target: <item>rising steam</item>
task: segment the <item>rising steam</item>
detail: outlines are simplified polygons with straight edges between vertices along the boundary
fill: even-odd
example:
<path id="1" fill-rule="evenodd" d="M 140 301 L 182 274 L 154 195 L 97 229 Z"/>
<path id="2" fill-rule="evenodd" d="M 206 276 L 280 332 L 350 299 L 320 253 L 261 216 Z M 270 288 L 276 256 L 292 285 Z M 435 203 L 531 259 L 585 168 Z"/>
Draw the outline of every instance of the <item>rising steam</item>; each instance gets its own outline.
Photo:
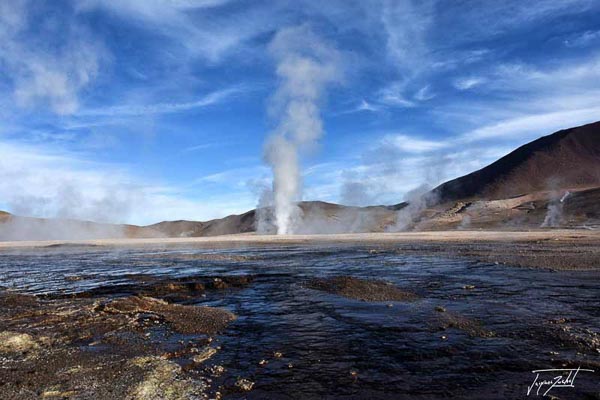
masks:
<path id="1" fill-rule="evenodd" d="M 548 205 L 547 209 L 547 213 L 540 227 L 556 227 L 560 226 L 563 222 L 563 212 L 564 204 L 567 199 L 571 193 L 568 191 L 566 191 L 561 198 L 555 197 Z"/>
<path id="2" fill-rule="evenodd" d="M 279 86 L 272 99 L 270 114 L 277 124 L 265 146 L 265 159 L 273 171 L 273 204 L 275 211 L 275 222 L 278 234 L 289 234 L 294 232 L 302 216 L 302 212 L 297 203 L 302 198 L 302 184 L 299 157 L 300 153 L 314 147 L 324 132 L 319 110 L 319 104 L 328 85 L 339 81 L 341 76 L 338 51 L 315 35 L 307 26 L 303 26 L 284 29 L 278 32 L 269 46 L 269 50 L 277 63 L 276 73 L 279 79 Z"/>

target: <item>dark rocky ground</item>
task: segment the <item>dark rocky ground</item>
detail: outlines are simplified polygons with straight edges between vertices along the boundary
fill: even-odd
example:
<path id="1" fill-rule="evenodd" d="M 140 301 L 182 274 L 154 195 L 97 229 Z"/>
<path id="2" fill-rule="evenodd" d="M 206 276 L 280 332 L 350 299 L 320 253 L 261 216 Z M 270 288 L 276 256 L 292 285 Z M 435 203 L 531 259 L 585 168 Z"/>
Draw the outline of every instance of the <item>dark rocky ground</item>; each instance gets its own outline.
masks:
<path id="1" fill-rule="evenodd" d="M 582 271 L 600 271 L 600 245 L 597 240 L 586 240 L 575 233 L 570 237 L 566 237 L 559 239 L 548 239 L 513 242 L 509 241 L 475 242 L 468 243 L 459 242 L 404 243 L 395 246 L 394 251 L 404 254 L 426 254 L 434 256 L 453 257 L 461 257 L 474 260 L 523 267 L 549 269 L 559 271 L 575 270 Z"/>
<path id="2" fill-rule="evenodd" d="M 219 350 L 213 343 L 213 337 L 237 317 L 228 311 L 218 308 L 171 303 L 163 299 L 183 299 L 201 295 L 207 290 L 220 290 L 247 284 L 250 279 L 238 277 L 233 279 L 175 280 L 166 281 L 146 279 L 144 284 L 119 290 L 107 287 L 74 295 L 37 297 L 4 291 L 0 295 L 0 399 L 74 398 L 85 399 L 190 399 L 219 398 L 222 392 L 247 390 L 252 384 L 240 379 L 227 388 L 211 386 L 211 377 L 223 373 L 222 367 L 217 366 L 204 370 L 201 364 Z"/>
<path id="3" fill-rule="evenodd" d="M 256 375 L 242 375 L 229 372 L 228 365 L 213 362 L 222 350 L 219 338 L 238 317 L 228 310 L 202 305 L 204 298 L 218 292 L 227 297 L 241 290 L 252 289 L 256 281 L 253 275 L 196 276 L 176 278 L 140 274 L 130 276 L 132 283 L 101 286 L 75 293 L 56 293 L 36 296 L 20 294 L 7 290 L 0 292 L 0 399 L 72 398 L 77 399 L 206 399 L 254 397 Z M 308 295 L 317 298 L 323 294 L 370 303 L 382 303 L 381 308 L 412 304 L 423 313 L 424 334 L 434 341 L 449 341 L 457 331 L 474 340 L 532 340 L 550 348 L 565 349 L 585 356 L 580 362 L 552 361 L 560 367 L 600 369 L 600 336 L 597 331 L 580 327 L 567 315 L 559 315 L 538 325 L 533 324 L 525 331 L 490 328 L 489 321 L 466 315 L 442 302 L 431 303 L 430 294 L 442 290 L 434 280 L 423 287 L 401 288 L 384 279 L 339 275 L 323 277 L 306 277 L 299 285 L 311 290 Z M 509 265 L 500 268 L 529 267 L 560 270 L 584 270 L 593 275 L 600 266 L 600 248 L 594 239 L 587 240 L 574 234 L 573 238 L 563 237 L 559 240 L 501 241 L 467 243 L 454 241 L 389 243 L 364 247 L 362 251 L 367 257 L 387 254 L 453 257 Z M 182 261 L 253 262 L 253 255 L 213 254 L 177 254 L 168 257 Z M 282 348 L 264 357 L 246 361 L 255 366 L 281 363 L 288 349 Z M 453 301 L 473 294 L 481 295 L 481 288 L 466 284 L 457 289 L 460 293 L 446 296 Z M 349 383 L 358 380 L 354 370 L 349 370 Z M 74 280 L 87 278 L 82 274 L 68 277 Z M 159 257 L 148 253 L 147 258 Z"/>

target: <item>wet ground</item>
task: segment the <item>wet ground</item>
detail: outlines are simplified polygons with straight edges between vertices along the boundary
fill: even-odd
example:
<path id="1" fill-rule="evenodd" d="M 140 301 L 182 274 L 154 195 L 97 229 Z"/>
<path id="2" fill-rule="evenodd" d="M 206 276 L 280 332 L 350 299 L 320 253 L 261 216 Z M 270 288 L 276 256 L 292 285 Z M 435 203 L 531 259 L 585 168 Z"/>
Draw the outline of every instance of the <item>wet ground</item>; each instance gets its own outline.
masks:
<path id="1" fill-rule="evenodd" d="M 0 297 L 0 369 L 0 398 L 248 398 L 252 399 L 373 398 L 524 398 L 536 375 L 531 370 L 579 368 L 596 371 L 579 371 L 572 387 L 554 388 L 548 394 L 563 399 L 600 398 L 600 279 L 597 271 L 557 271 L 528 268 L 408 251 L 397 248 L 349 245 L 278 246 L 212 250 L 188 247 L 132 249 L 128 248 L 58 247 L 33 250 L 7 250 L 0 254 L 0 284 L 5 289 Z M 14 293 L 37 295 L 25 298 Z"/>

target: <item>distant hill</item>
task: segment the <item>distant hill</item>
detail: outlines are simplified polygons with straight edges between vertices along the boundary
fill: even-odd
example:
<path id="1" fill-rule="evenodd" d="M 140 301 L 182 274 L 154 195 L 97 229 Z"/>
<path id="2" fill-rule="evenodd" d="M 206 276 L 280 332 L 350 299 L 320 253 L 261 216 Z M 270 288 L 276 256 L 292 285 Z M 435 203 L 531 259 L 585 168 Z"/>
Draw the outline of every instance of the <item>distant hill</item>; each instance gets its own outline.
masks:
<path id="1" fill-rule="evenodd" d="M 302 221 L 297 229 L 297 233 L 331 233 L 380 231 L 384 229 L 384 225 L 392 223 L 395 216 L 395 208 L 386 206 L 354 207 L 318 201 L 299 202 L 303 215 Z M 186 221 L 165 221 L 146 227 L 162 233 L 167 236 L 211 236 L 252 232 L 256 231 L 256 221 L 257 213 L 263 213 L 265 221 L 263 227 L 264 233 L 276 233 L 271 209 L 249 210 L 251 211 L 238 215 L 231 215 L 224 218 L 204 222 Z"/>
<path id="2" fill-rule="evenodd" d="M 568 187 L 594 186 L 600 184 L 600 121 L 591 124 L 564 130 L 540 138 L 520 147 L 493 163 L 479 170 L 439 185 L 432 192 L 439 202 L 469 199 L 500 199 L 543 190 L 555 190 Z"/>
<path id="3" fill-rule="evenodd" d="M 165 221 L 147 226 L 108 224 L 65 219 L 48 219 L 16 216 L 0 212 L 0 240 L 53 240 L 64 239 L 69 240 L 107 238 L 182 237 L 196 237 L 255 232 L 257 223 L 256 218 L 257 213 L 262 213 L 265 217 L 263 233 L 275 233 L 273 222 L 272 209 L 259 209 L 208 221 Z M 303 216 L 302 220 L 297 229 L 297 233 L 333 233 L 382 231 L 387 226 L 394 223 L 397 207 L 378 206 L 362 207 L 353 207 L 317 201 L 299 203 Z"/>
<path id="4" fill-rule="evenodd" d="M 204 222 L 182 220 L 176 221 L 165 221 L 155 224 L 147 226 L 169 237 L 179 237 L 184 236 L 188 237 L 211 236 L 251 232 L 255 230 L 254 225 L 256 211 L 252 210 L 240 215 L 231 215 L 220 219 L 216 219 Z"/>

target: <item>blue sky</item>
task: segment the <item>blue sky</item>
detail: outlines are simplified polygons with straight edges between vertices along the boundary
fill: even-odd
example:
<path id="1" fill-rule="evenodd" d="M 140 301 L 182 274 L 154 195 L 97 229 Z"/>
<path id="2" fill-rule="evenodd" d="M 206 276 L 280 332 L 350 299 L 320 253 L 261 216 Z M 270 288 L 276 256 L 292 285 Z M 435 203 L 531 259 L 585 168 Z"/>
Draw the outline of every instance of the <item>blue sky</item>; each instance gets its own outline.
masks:
<path id="1" fill-rule="evenodd" d="M 302 156 L 304 183 L 303 198 L 359 205 L 399 203 L 409 191 L 423 185 L 433 185 L 480 168 L 518 146 L 547 133 L 600 119 L 600 2 L 591 0 L 485 1 L 353 1 L 135 0 L 29 1 L 0 1 L 0 208 L 23 215 L 82 218 L 111 222 L 152 223 L 167 219 L 211 219 L 255 208 L 262 188 L 270 186 L 271 172 L 263 160 L 263 147 L 278 118 L 267 112 L 279 84 L 275 62 L 267 48 L 279 30 L 302 25 L 339 54 L 338 82 L 329 86 L 319 105 L 325 133 L 316 147 Z"/>

